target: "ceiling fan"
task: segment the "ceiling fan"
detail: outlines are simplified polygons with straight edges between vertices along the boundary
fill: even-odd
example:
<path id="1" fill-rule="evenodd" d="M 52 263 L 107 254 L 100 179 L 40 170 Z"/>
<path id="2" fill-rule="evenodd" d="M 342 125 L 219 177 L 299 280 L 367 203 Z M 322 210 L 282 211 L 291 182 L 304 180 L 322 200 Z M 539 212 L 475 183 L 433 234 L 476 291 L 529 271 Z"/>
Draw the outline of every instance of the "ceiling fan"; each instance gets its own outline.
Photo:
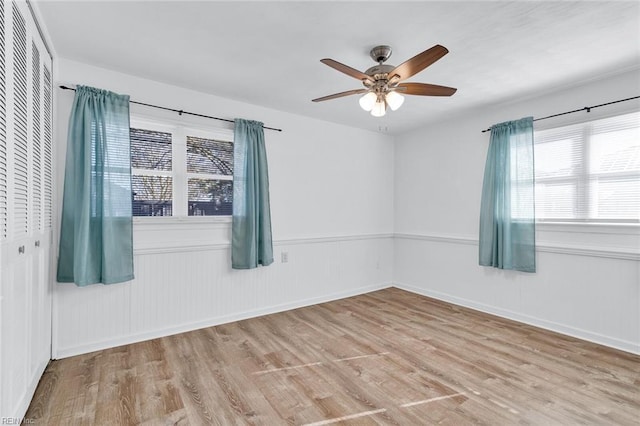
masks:
<path id="1" fill-rule="evenodd" d="M 364 94 L 359 101 L 361 107 L 366 111 L 370 111 L 373 116 L 380 117 L 385 115 L 387 106 L 396 111 L 404 101 L 402 94 L 408 95 L 431 96 L 452 96 L 458 89 L 449 87 L 424 83 L 402 82 L 428 67 L 448 53 L 448 49 L 440 45 L 436 45 L 415 56 L 396 67 L 384 63 L 391 55 L 392 51 L 391 47 L 384 45 L 371 48 L 370 55 L 378 64 L 362 72 L 334 60 L 326 58 L 321 60 L 321 62 L 345 74 L 360 80 L 366 88 L 346 91 L 314 99 L 313 102 L 319 102 L 357 94 Z"/>

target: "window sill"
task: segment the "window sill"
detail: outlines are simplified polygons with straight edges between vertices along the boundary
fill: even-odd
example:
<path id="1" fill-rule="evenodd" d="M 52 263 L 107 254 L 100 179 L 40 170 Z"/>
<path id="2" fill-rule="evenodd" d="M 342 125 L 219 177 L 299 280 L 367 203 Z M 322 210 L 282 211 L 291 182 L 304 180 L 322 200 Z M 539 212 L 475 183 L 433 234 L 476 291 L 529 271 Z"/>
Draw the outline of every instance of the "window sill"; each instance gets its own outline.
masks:
<path id="1" fill-rule="evenodd" d="M 135 217 L 133 226 L 134 254 L 169 253 L 175 251 L 187 251 L 224 248 L 229 246 L 231 239 L 231 216 L 199 216 L 197 217 Z"/>
<path id="2" fill-rule="evenodd" d="M 203 223 L 231 223 L 231 216 L 134 216 L 133 223 Z"/>
<path id="3" fill-rule="evenodd" d="M 156 217 L 133 217 L 133 225 L 135 229 L 143 230 L 176 228 L 195 227 L 205 227 L 209 228 L 222 227 L 226 228 L 231 226 L 232 220 L 232 216 L 190 216 L 184 217 L 174 216 Z"/>
<path id="4" fill-rule="evenodd" d="M 597 223 L 539 222 L 536 226 L 536 242 L 543 251 L 550 251 L 560 253 L 566 252 L 570 253 L 579 252 L 602 257 L 610 257 L 631 260 L 637 260 L 640 256 L 640 224 L 630 223 Z"/>
<path id="5" fill-rule="evenodd" d="M 640 223 L 615 223 L 593 222 L 548 222 L 536 222 L 536 229 L 540 231 L 547 232 L 580 233 L 611 234 L 636 235 L 640 236 Z"/>

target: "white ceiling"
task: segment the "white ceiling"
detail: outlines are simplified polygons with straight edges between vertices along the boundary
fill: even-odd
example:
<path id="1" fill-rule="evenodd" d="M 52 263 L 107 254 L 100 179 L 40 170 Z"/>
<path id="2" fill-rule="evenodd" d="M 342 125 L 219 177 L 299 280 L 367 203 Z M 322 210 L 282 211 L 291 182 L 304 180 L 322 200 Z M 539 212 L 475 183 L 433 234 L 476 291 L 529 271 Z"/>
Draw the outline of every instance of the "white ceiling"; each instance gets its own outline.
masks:
<path id="1" fill-rule="evenodd" d="M 605 1 L 601 2 L 449 1 L 397 2 L 289 1 L 229 2 L 207 1 L 36 1 L 59 57 L 75 60 L 236 100 L 371 130 L 387 127 L 389 133 L 401 133 L 465 110 L 551 90 L 600 76 L 640 67 L 640 2 Z M 367 52 L 377 44 L 391 45 L 394 51 L 388 63 L 395 65 L 436 44 L 445 45 L 451 52 L 425 70 L 408 80 L 457 87 L 459 91 L 450 98 L 407 96 L 404 106 L 380 119 L 372 117 L 358 106 L 358 95 L 312 104 L 311 99 L 345 90 L 361 88 L 361 83 L 320 63 L 320 59 L 328 57 L 363 71 L 374 64 Z"/>

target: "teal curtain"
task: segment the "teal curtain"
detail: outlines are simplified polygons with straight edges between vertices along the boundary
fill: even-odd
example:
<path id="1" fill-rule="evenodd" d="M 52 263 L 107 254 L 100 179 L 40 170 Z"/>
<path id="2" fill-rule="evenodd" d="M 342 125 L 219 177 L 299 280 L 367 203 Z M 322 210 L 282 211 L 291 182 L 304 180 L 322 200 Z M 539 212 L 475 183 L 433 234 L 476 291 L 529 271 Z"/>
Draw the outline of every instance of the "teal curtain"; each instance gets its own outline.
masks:
<path id="1" fill-rule="evenodd" d="M 232 269 L 248 269 L 255 268 L 259 265 L 267 266 L 273 262 L 273 256 L 267 160 L 264 138 L 263 123 L 241 119 L 234 119 L 234 187 L 232 233 Z"/>
<path id="2" fill-rule="evenodd" d="M 533 133 L 533 117 L 528 117 L 519 120 L 502 123 L 492 126 L 490 141 L 486 162 L 482 193 L 479 236 L 479 265 L 529 272 L 536 272 L 535 255 L 534 168 Z"/>
<path id="3" fill-rule="evenodd" d="M 133 280 L 132 207 L 129 120 L 129 96 L 84 86 L 77 86 L 69 123 L 57 276 L 58 282 L 74 282 L 78 287 L 97 283 L 110 284 Z"/>

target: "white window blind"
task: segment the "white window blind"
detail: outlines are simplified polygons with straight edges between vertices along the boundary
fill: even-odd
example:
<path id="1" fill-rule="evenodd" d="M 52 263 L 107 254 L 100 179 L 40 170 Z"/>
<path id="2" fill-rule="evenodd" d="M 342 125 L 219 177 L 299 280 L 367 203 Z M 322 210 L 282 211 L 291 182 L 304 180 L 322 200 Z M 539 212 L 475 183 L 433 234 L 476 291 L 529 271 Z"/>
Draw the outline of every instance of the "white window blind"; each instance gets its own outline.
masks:
<path id="1" fill-rule="evenodd" d="M 640 222 L 640 111 L 579 124 L 535 132 L 536 217 L 543 221 Z"/>

